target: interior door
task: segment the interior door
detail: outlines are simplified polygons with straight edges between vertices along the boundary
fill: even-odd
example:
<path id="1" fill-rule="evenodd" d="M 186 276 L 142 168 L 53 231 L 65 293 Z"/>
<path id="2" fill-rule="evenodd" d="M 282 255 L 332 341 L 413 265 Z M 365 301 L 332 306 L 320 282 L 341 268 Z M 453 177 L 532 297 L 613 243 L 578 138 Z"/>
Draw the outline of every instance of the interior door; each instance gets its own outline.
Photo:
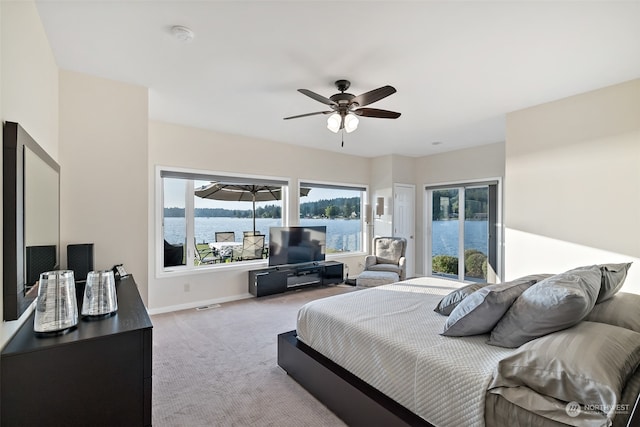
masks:
<path id="1" fill-rule="evenodd" d="M 394 231 L 393 235 L 397 237 L 403 237 L 407 240 L 406 259 L 406 278 L 415 276 L 415 241 L 414 237 L 415 233 L 415 186 L 406 184 L 394 184 L 394 204 L 393 227 Z"/>

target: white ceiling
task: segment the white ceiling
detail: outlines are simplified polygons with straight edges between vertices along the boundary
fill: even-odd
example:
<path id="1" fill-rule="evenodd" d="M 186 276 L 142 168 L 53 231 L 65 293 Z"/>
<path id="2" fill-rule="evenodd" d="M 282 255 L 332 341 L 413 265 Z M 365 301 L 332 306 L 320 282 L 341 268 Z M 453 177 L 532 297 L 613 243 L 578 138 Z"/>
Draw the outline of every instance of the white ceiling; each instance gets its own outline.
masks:
<path id="1" fill-rule="evenodd" d="M 640 77 L 640 1 L 500 1 L 496 2 L 426 1 L 165 1 L 35 0 L 56 60 L 61 68 L 148 87 L 150 119 L 364 156 L 396 155 L 419 156 L 505 140 L 505 113 Z M 283 117 L 324 110 L 326 106 L 296 91 L 303 87 L 327 97 L 337 92 L 333 82 L 344 77 L 352 82 L 349 92 L 356 95 L 389 84 L 399 92 L 369 106 L 403 113 L 397 120 L 361 118 L 358 130 L 344 136 L 344 147 L 340 147 L 340 135 L 326 130 L 326 115 L 284 121 Z M 172 37 L 170 27 L 181 24 L 194 30 L 195 38 L 187 44 Z"/>

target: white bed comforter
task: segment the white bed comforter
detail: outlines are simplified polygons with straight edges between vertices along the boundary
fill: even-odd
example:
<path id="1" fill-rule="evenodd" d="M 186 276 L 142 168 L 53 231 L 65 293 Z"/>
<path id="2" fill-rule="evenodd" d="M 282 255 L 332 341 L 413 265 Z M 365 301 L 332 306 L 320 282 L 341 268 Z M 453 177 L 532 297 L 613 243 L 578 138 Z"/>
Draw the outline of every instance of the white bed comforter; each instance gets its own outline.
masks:
<path id="1" fill-rule="evenodd" d="M 486 390 L 498 361 L 513 351 L 485 344 L 487 335 L 459 338 L 440 336 L 446 317 L 432 311 L 440 299 L 461 284 L 457 282 L 434 278 L 419 278 L 397 283 L 339 295 L 310 302 L 301 308 L 298 315 L 297 332 L 299 339 L 437 427 L 484 426 L 484 404 Z"/>

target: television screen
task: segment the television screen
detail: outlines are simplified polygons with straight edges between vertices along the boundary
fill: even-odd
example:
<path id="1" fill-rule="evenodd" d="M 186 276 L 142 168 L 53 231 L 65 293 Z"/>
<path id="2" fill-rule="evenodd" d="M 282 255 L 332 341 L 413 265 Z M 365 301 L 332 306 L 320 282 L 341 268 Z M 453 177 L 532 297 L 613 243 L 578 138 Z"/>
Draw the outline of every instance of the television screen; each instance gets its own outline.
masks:
<path id="1" fill-rule="evenodd" d="M 271 266 L 319 261 L 325 261 L 326 235 L 326 226 L 298 226 L 296 227 L 271 227 L 269 233 L 269 265 Z"/>

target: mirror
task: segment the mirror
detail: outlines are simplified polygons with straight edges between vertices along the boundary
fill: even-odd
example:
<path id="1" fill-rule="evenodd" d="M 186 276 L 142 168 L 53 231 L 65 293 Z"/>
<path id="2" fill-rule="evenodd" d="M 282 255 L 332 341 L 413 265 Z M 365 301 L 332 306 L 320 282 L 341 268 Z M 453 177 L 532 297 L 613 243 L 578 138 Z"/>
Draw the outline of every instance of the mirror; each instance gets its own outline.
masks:
<path id="1" fill-rule="evenodd" d="M 18 123 L 6 122 L 4 126 L 3 141 L 3 227 L 3 304 L 4 320 L 15 320 L 20 316 L 37 296 L 37 283 L 40 273 L 58 268 L 60 258 L 59 201 L 60 188 L 59 183 L 59 166 L 33 139 Z"/>

